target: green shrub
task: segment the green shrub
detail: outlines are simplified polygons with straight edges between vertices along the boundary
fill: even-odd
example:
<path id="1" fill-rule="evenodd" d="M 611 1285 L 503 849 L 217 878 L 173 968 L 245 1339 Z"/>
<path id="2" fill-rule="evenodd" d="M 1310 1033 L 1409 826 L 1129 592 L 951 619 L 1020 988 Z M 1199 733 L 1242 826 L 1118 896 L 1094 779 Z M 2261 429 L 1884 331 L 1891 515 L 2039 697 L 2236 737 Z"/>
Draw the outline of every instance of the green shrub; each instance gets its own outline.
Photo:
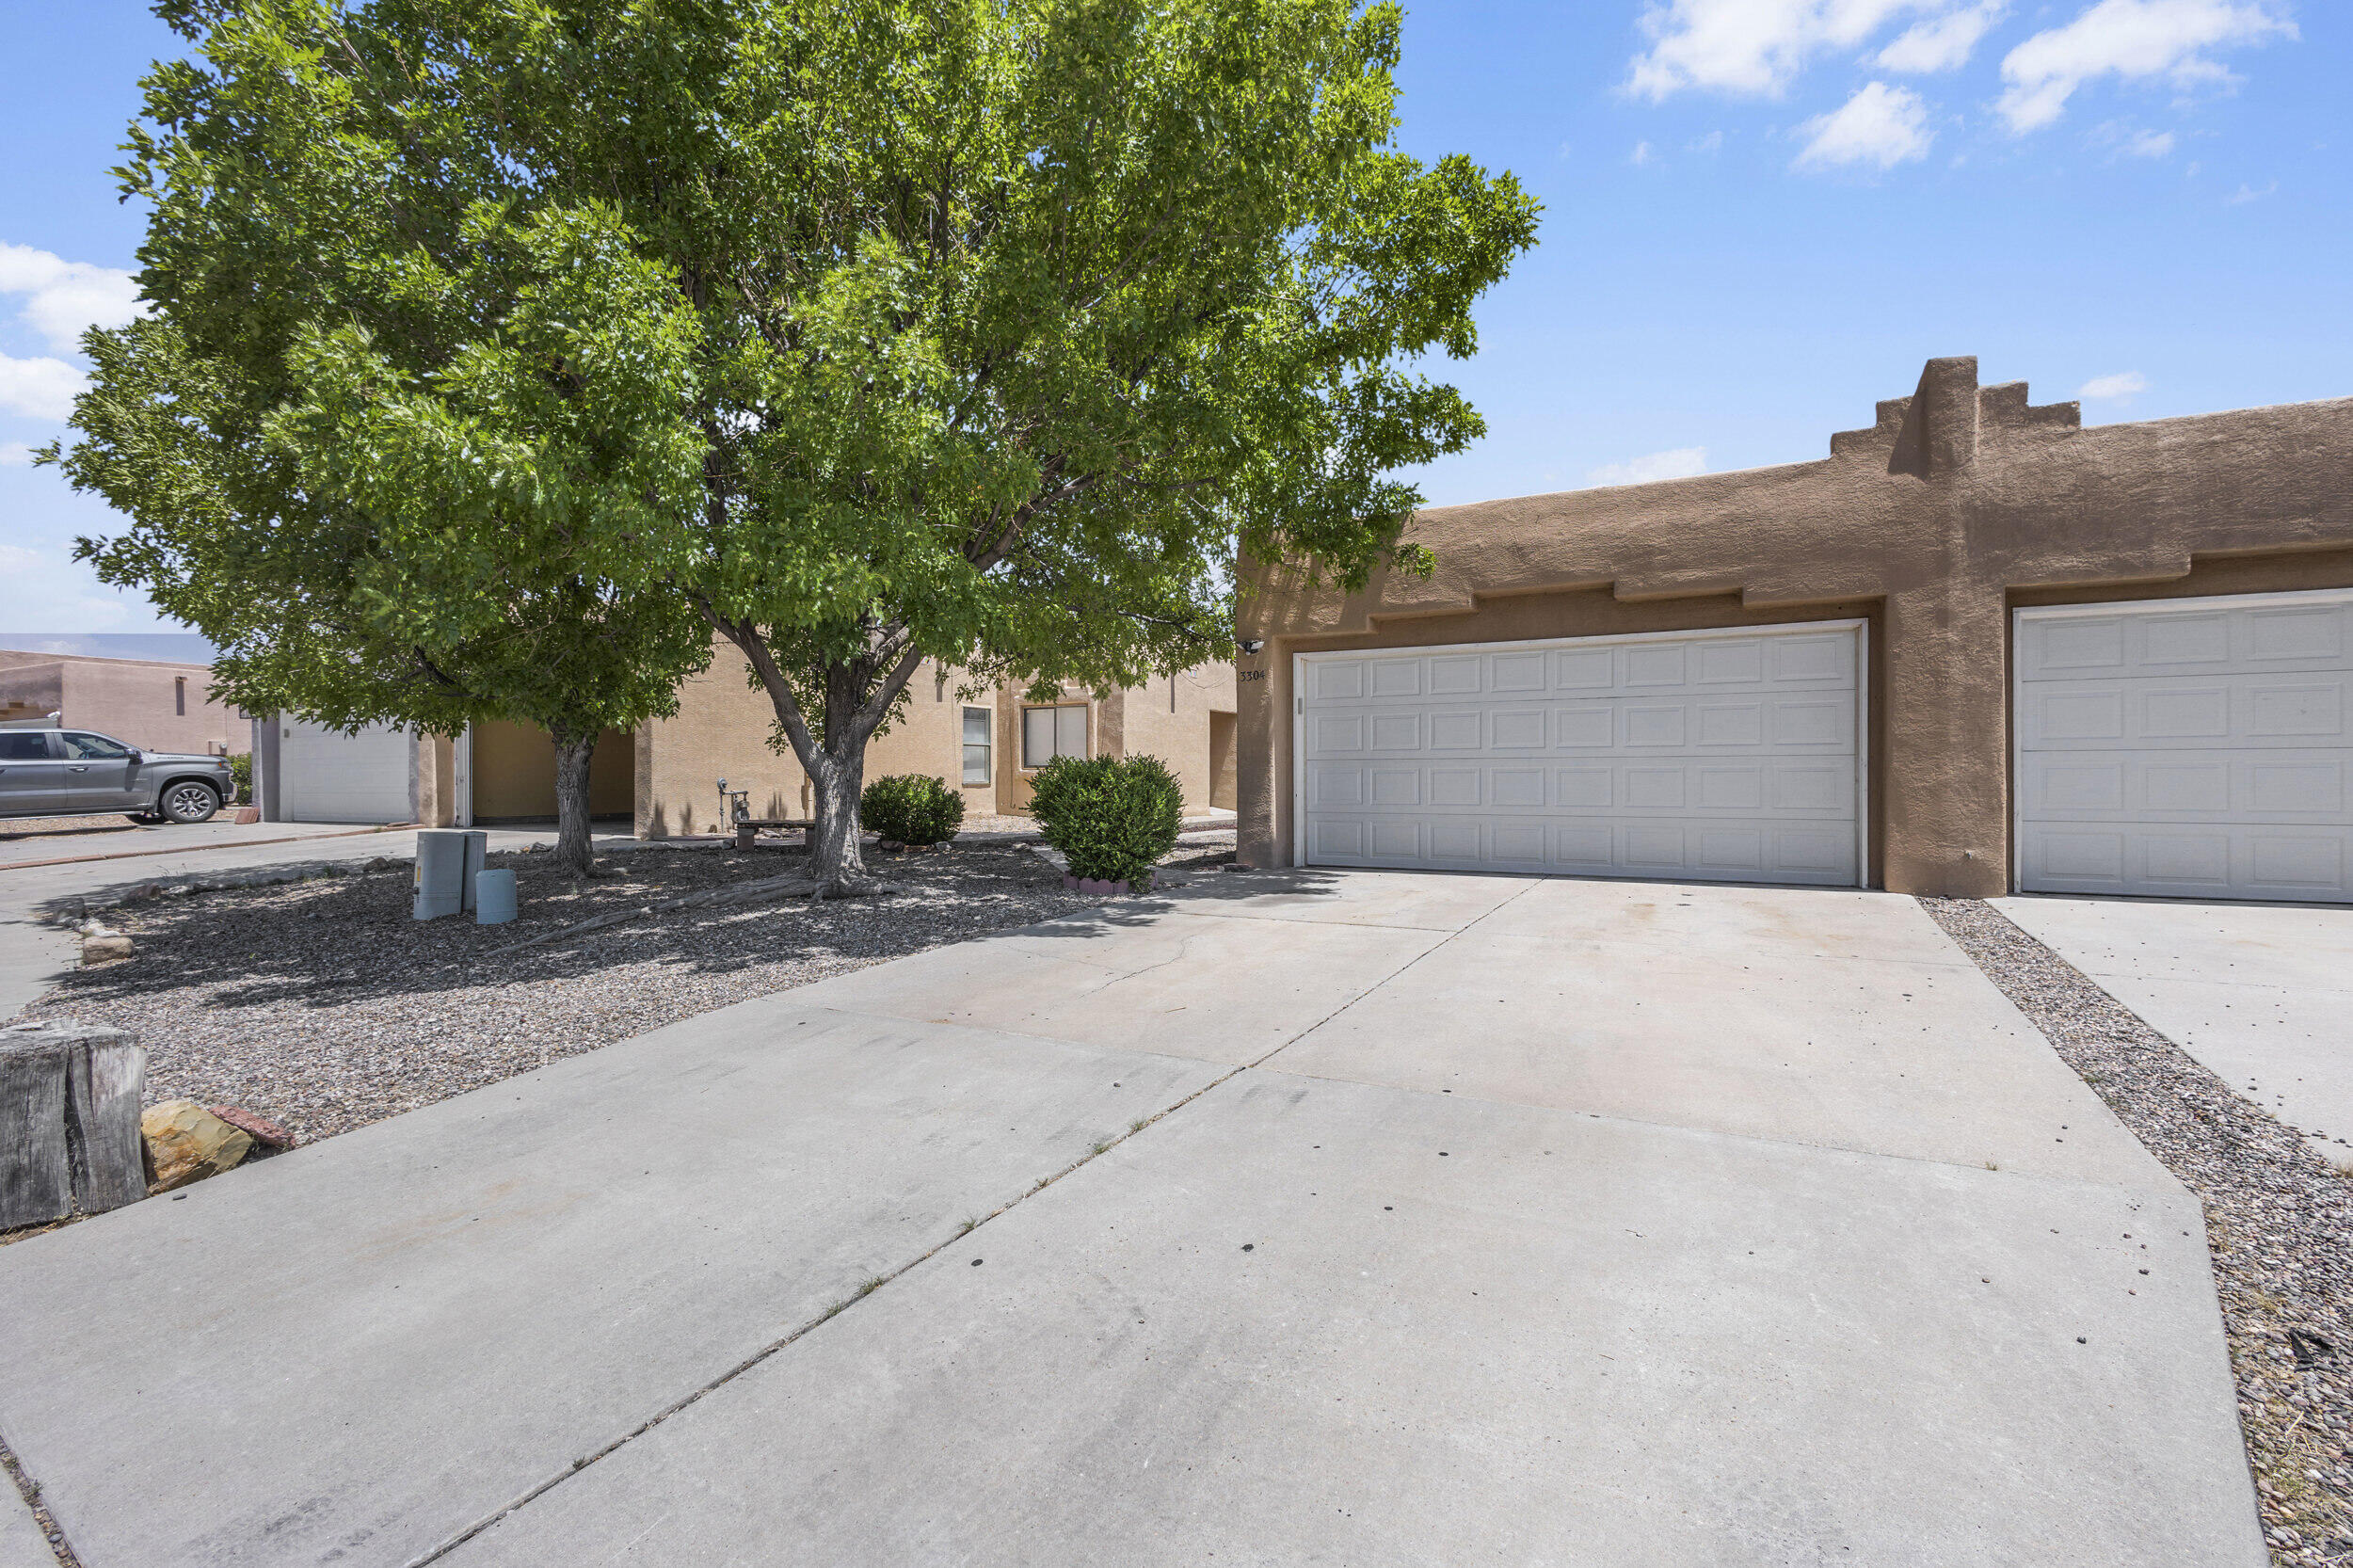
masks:
<path id="1" fill-rule="evenodd" d="M 860 823 L 888 840 L 913 845 L 926 845 L 952 840 L 962 824 L 966 808 L 963 795 L 936 777 L 920 775 L 902 775 L 878 778 L 867 786 L 860 799 Z"/>
<path id="2" fill-rule="evenodd" d="M 252 794 L 252 760 L 251 753 L 232 753 L 228 758 L 236 803 L 250 803 Z"/>
<path id="3" fill-rule="evenodd" d="M 1107 880 L 1127 880 L 1139 890 L 1148 886 L 1152 866 L 1172 848 L 1181 826 L 1183 799 L 1180 782 L 1161 760 L 1148 756 L 1125 759 L 1058 758 L 1038 772 L 1032 781 L 1032 810 L 1048 843 L 1064 854 L 1074 875 Z"/>

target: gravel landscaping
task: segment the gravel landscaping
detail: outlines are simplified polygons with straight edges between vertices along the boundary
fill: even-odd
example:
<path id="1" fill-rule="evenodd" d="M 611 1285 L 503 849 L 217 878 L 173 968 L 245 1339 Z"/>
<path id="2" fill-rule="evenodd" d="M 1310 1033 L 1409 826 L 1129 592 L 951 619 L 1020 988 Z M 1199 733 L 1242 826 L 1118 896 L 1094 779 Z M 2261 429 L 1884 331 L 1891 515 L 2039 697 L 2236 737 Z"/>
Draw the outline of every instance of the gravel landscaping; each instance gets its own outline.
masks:
<path id="1" fill-rule="evenodd" d="M 2128 1128 L 2201 1202 L 2239 1397 L 2241 1420 L 2272 1558 L 2281 1564 L 2353 1564 L 2353 1325 L 2346 1309 L 2353 1297 L 2353 1181 L 2313 1152 L 2299 1134 L 2246 1099 L 2065 961 L 1991 907 L 1977 901 L 1925 898 L 1920 902 Z"/>
<path id="2" fill-rule="evenodd" d="M 762 848 L 743 856 L 718 845 L 645 846 L 604 857 L 600 877 L 583 885 L 554 869 L 546 854 L 492 855 L 489 864 L 517 870 L 521 918 L 508 924 L 477 927 L 467 918 L 412 921 L 410 863 L 388 860 L 307 881 L 148 900 L 107 912 L 106 923 L 133 938 L 133 959 L 80 969 L 24 1014 L 66 1014 L 126 1028 L 149 1048 L 149 1102 L 180 1097 L 242 1106 L 312 1142 L 698 1014 L 869 965 L 1107 901 L 1064 889 L 1061 872 L 1025 845 L 994 842 L 906 856 L 869 851 L 869 867 L 899 891 L 847 902 L 787 898 L 652 912 L 573 934 L 568 928 L 670 900 L 797 873 L 804 861 L 798 847 Z M 1163 863 L 1170 880 L 1232 861 L 1233 834 L 1191 834 Z M 494 956 L 498 950 L 544 936 L 553 939 Z"/>

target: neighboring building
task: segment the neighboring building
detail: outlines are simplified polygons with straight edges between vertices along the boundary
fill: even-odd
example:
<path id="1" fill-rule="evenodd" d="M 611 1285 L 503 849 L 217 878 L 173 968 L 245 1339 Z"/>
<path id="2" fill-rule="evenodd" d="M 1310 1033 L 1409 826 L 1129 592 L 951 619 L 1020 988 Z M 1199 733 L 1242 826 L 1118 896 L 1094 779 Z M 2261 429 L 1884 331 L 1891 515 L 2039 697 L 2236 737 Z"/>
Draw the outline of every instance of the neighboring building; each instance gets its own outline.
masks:
<path id="1" fill-rule="evenodd" d="M 1096 701 L 1075 690 L 1050 704 L 1028 704 L 1016 689 L 993 687 L 968 700 L 953 679 L 926 664 L 912 679 L 904 717 L 869 744 L 865 776 L 920 772 L 962 787 L 970 816 L 1025 811 L 1034 769 L 1057 755 L 1158 755 L 1179 775 L 1189 808 L 1233 807 L 1236 712 L 1233 666 L 1210 664 Z M 554 817 L 553 744 L 543 729 L 506 723 L 480 723 L 454 740 L 381 725 L 349 735 L 283 716 L 254 723 L 257 792 L 265 820 L 470 824 Z M 684 684 L 677 715 L 629 733 L 607 731 L 592 762 L 591 808 L 598 817 L 632 819 L 637 837 L 656 839 L 721 831 L 720 779 L 748 793 L 756 816 L 805 819 L 813 805 L 805 775 L 790 750 L 771 747 L 774 715 L 765 694 L 748 685 L 740 654 L 723 645 L 710 670 Z"/>
<path id="2" fill-rule="evenodd" d="M 552 739 L 539 728 L 499 721 L 477 723 L 456 737 L 424 735 L 408 728 L 378 724 L 349 734 L 283 715 L 255 721 L 256 794 L 266 821 L 384 823 L 411 822 L 444 826 L 549 819 L 556 814 Z M 610 730 L 601 737 L 591 765 L 590 806 L 595 816 L 625 819 L 632 814 L 633 747 L 629 734 Z"/>
<path id="3" fill-rule="evenodd" d="M 1072 688 L 1049 705 L 1026 702 L 1017 687 L 991 686 L 968 698 L 955 672 L 926 664 L 911 678 L 904 716 L 869 744 L 865 777 L 907 773 L 927 774 L 962 788 L 970 816 L 1020 813 L 1028 809 L 1030 777 L 1054 756 L 1158 756 L 1179 775 L 1189 808 L 1233 807 L 1236 680 L 1230 664 L 1207 664 L 1096 700 Z M 636 836 L 648 839 L 716 831 L 720 821 L 719 779 L 748 792 L 755 816 L 806 819 L 814 805 L 808 782 L 792 751 L 770 745 L 776 719 L 766 693 L 750 684 L 740 653 L 723 644 L 708 671 L 685 683 L 677 715 L 647 725 L 636 733 Z"/>
<path id="4" fill-rule="evenodd" d="M 0 719 L 35 719 L 55 713 L 61 727 L 93 730 L 144 749 L 168 752 L 225 754 L 246 750 L 248 725 L 241 712 L 211 698 L 211 669 L 204 664 L 92 657 L 0 650 Z"/>
<path id="5" fill-rule="evenodd" d="M 1833 436 L 1824 461 L 1430 510 L 1408 532 L 1435 556 L 1433 576 L 1385 575 L 1345 596 L 1288 567 L 1254 571 L 1241 634 L 1264 646 L 1241 673 L 1240 857 L 1251 865 L 1375 866 L 1881 887 L 1897 892 L 1985 896 L 2011 889 L 2353 903 L 2353 400 L 2083 429 L 2075 404 L 2029 407 L 2023 383 L 1979 388 L 1974 359 L 1930 360 L 1913 396 L 1881 403 L 1874 426 Z"/>

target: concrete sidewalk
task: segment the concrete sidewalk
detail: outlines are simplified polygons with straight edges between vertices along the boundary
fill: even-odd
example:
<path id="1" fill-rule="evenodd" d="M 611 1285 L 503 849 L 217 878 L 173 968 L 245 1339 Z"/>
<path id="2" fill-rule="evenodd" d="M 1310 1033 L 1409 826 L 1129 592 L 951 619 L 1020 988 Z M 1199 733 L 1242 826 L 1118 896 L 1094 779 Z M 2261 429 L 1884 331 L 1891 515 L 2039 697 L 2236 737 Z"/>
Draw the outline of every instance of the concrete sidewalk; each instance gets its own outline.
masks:
<path id="1" fill-rule="evenodd" d="M 2305 1135 L 2314 1149 L 2340 1165 L 2353 1165 L 2353 907 L 2031 896 L 1992 901 L 1995 908 L 2054 951 L 2239 1092 Z"/>
<path id="2" fill-rule="evenodd" d="M 86 1563 L 574 1564 L 1465 1561 L 2258 1564 L 2264 1561 L 2197 1209 L 1908 898 L 1401 874 L 1236 876 L 889 964 L 720 1012 L 0 1252 L 0 1313 L 40 1355 L 0 1359 L 0 1421 Z"/>

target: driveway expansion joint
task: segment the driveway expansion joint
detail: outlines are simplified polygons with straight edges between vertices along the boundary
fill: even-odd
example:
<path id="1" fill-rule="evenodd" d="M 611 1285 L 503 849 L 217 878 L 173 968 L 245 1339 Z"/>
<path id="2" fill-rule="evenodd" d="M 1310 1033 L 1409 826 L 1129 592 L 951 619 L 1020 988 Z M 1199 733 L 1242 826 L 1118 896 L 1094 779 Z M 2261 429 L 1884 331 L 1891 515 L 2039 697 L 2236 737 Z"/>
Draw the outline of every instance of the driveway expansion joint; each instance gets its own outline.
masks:
<path id="1" fill-rule="evenodd" d="M 5 1438 L 0 1438 L 0 1464 L 42 1534 L 45 1544 L 60 1568 L 83 1568 L 82 1562 L 42 1498 L 40 1483 L 31 1477 Z"/>
<path id="2" fill-rule="evenodd" d="M 1080 1158 L 1038 1179 L 1031 1188 L 906 1261 L 870 1279 L 847 1296 L 664 1408 L 634 1428 L 526 1490 L 515 1498 L 426 1551 L 408 1560 L 403 1568 L 428 1568 L 494 1526 L 716 1391 L 746 1374 L 850 1308 L 1050 1187 L 1238 1077 L 1259 1066 L 1281 1050 L 1322 1026 L 1445 944 L 1441 941 L 1378 978 L 1355 995 L 1249 1062 L 1231 1067 L 1130 1128 L 1097 1144 Z M 1524 888 L 1452 934 L 1460 935 L 1528 891 Z"/>

